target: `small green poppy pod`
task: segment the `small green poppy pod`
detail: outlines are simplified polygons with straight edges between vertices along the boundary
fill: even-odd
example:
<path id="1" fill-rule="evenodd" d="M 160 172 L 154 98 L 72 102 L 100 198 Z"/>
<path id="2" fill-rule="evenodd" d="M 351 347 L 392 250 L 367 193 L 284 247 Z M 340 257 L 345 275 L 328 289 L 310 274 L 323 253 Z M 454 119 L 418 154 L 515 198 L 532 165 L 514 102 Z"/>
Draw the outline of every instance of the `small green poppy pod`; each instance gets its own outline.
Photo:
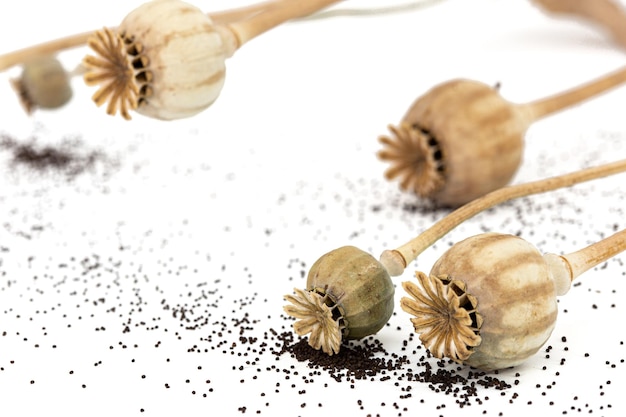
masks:
<path id="1" fill-rule="evenodd" d="M 326 353 L 331 355 L 339 352 L 342 340 L 351 339 L 359 339 L 376 333 L 387 323 L 393 312 L 394 306 L 394 286 L 387 271 L 379 261 L 369 254 L 353 246 L 345 246 L 327 253 L 318 259 L 312 266 L 308 274 L 306 290 L 295 289 L 295 295 L 286 295 L 285 299 L 291 303 L 283 308 L 286 313 L 298 319 L 294 324 L 294 331 L 300 335 L 310 334 L 308 343 L 316 349 L 321 349 Z"/>
<path id="2" fill-rule="evenodd" d="M 38 108 L 47 109 L 55 109 L 64 106 L 71 98 L 73 94 L 70 83 L 70 77 L 58 59 L 52 56 L 47 56 L 41 58 L 35 59 L 24 64 L 22 68 L 22 72 L 20 77 L 12 80 L 12 84 L 20 99 L 25 111 L 29 114 Z"/>

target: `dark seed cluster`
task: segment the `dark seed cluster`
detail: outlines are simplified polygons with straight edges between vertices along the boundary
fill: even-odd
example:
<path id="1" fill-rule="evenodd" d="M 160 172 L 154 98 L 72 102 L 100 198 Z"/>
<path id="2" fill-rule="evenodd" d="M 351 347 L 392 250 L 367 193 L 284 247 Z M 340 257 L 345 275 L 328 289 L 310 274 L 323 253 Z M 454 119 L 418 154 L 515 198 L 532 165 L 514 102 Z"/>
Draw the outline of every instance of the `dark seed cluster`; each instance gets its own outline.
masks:
<path id="1" fill-rule="evenodd" d="M 197 147 L 208 146 L 200 135 L 190 132 L 176 142 L 180 155 L 170 159 L 171 137 L 105 146 L 80 140 L 41 143 L 2 135 L 0 177 L 0 388 L 0 405 L 7 415 L 85 415 L 85 409 L 96 415 L 288 415 L 433 416 L 550 414 L 619 416 L 624 411 L 620 389 L 624 384 L 624 334 L 619 329 L 606 333 L 598 323 L 614 322 L 623 316 L 624 264 L 618 257 L 595 269 L 559 301 L 559 321 L 547 345 L 527 363 L 516 368 L 487 373 L 435 358 L 421 346 L 408 317 L 398 309 L 380 333 L 362 340 L 345 342 L 338 354 L 330 356 L 309 347 L 307 337 L 298 337 L 292 330 L 293 319 L 282 313 L 283 295 L 305 284 L 308 269 L 319 255 L 348 243 L 375 254 L 412 237 L 448 212 L 400 192 L 375 174 L 336 173 L 329 182 L 285 178 L 256 192 L 244 170 L 216 161 L 209 165 Z M 477 216 L 434 245 L 411 268 L 426 270 L 443 250 L 462 237 L 489 230 L 520 234 L 543 250 L 570 251 L 625 227 L 622 207 L 626 194 L 619 183 L 609 181 L 512 202 Z M 605 193 L 610 201 L 602 218 L 592 215 L 587 199 Z M 544 161 L 540 158 L 527 168 L 538 172 Z M 580 165 L 573 157 L 563 170 Z M 240 164 L 257 161 L 253 153 Z M 242 205 L 241 195 L 254 201 Z M 404 295 L 398 281 L 396 297 Z M 412 279 L 410 271 L 399 279 Z"/>
<path id="2" fill-rule="evenodd" d="M 350 342 L 335 356 L 330 356 L 310 347 L 305 338 L 295 342 L 292 331 L 282 334 L 285 344 L 278 355 L 288 353 L 299 361 L 306 362 L 311 369 L 325 371 L 338 382 L 355 380 L 384 381 L 395 379 L 398 384 L 402 381 L 407 385 L 401 389 L 406 394 L 400 395 L 401 399 L 412 398 L 413 383 L 423 384 L 434 392 L 453 396 L 460 407 L 471 405 L 471 399 L 478 395 L 479 387 L 501 390 L 511 388 L 510 384 L 484 372 L 468 371 L 465 376 L 462 368 L 453 366 L 451 361 L 432 361 L 429 351 L 420 357 L 414 368 L 406 354 L 401 356 L 387 352 L 379 340 L 365 340 L 359 343 Z M 413 337 L 409 336 L 407 341 L 414 342 Z M 423 389 L 423 386 L 417 385 L 418 389 Z"/>
<path id="3" fill-rule="evenodd" d="M 38 144 L 36 139 L 22 140 L 0 133 L 0 152 L 7 152 L 9 156 L 9 167 L 13 169 L 22 169 L 28 172 L 43 175 L 60 175 L 70 180 L 86 171 L 104 170 L 108 173 L 117 167 L 118 161 L 106 155 L 103 151 L 89 149 L 80 138 L 65 138 L 57 144 Z"/>

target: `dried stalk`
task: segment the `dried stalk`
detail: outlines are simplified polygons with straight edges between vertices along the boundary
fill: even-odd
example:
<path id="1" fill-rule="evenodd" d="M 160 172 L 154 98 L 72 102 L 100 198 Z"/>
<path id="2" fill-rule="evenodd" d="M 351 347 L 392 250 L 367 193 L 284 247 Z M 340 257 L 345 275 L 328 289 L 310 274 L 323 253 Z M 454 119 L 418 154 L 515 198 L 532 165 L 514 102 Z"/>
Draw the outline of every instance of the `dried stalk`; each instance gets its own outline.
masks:
<path id="1" fill-rule="evenodd" d="M 387 269 L 391 276 L 398 276 L 402 274 L 405 268 L 425 250 L 446 234 L 466 220 L 491 207 L 513 199 L 554 190 L 605 177 L 626 171 L 626 159 L 615 162 L 537 181 L 504 187 L 464 205 L 455 210 L 434 224 L 415 238 L 393 250 L 386 250 L 381 254 L 380 261 Z M 575 265 L 580 265 L 579 256 L 571 255 Z M 583 271 L 584 265 L 576 268 Z"/>
<path id="2" fill-rule="evenodd" d="M 623 47 L 626 47 L 626 10 L 614 0 L 530 0 L 551 14 L 578 17 L 584 20 L 607 30 L 612 37 Z"/>
<path id="3" fill-rule="evenodd" d="M 306 16 L 344 0 L 309 0 L 307 1 L 283 1 L 281 7 L 273 7 L 256 14 L 248 18 L 231 23 L 226 26 L 235 33 L 239 43 L 239 47 L 265 32 L 289 20 Z"/>
<path id="4" fill-rule="evenodd" d="M 65 50 L 86 45 L 89 38 L 95 31 L 89 31 L 72 35 L 1 55 L 0 56 L 0 72 L 32 59 L 42 56 L 52 55 Z M 237 23 L 242 23 L 264 12 L 283 7 L 291 3 L 301 8 L 304 1 L 295 2 L 291 0 L 269 0 L 264 2 L 227 10 L 208 13 L 208 15 L 215 24 L 225 26 Z M 313 13 L 301 16 L 292 20 L 314 20 L 340 16 L 365 16 L 404 12 L 428 6 L 444 0 L 419 0 L 404 4 L 387 6 L 379 8 L 357 9 L 337 9 Z M 115 30 L 113 25 L 108 29 Z"/>
<path id="5" fill-rule="evenodd" d="M 78 47 L 85 46 L 89 38 L 93 35 L 94 31 L 90 31 L 71 35 L 32 46 L 11 52 L 6 54 L 0 55 L 0 71 L 3 71 L 14 66 L 42 56 L 52 55 L 65 50 Z M 207 14 L 216 25 L 229 25 L 248 21 L 262 12 L 266 12 L 273 10 L 286 4 L 291 7 L 290 0 L 272 0 L 238 8 L 222 11 L 213 12 Z M 116 27 L 109 27 L 114 31 Z"/>
<path id="6" fill-rule="evenodd" d="M 565 255 L 560 256 L 567 264 L 567 270 L 569 274 L 569 280 L 572 281 L 585 272 L 601 263 L 626 250 L 626 230 L 622 230 L 602 240 L 588 246 L 582 249 Z"/>

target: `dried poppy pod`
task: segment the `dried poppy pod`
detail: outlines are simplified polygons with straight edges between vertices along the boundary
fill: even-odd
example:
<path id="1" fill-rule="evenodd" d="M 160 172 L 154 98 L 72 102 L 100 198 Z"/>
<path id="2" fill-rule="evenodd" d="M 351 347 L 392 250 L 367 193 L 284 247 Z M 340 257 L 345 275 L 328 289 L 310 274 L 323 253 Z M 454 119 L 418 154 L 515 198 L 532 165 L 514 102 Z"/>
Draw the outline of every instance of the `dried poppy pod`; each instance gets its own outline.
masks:
<path id="1" fill-rule="evenodd" d="M 167 120 L 191 117 L 206 109 L 218 98 L 225 81 L 225 62 L 246 42 L 288 20 L 313 13 L 341 0 L 312 0 L 305 2 L 278 2 L 242 20 L 222 25 L 215 24 L 210 17 L 193 5 L 177 0 L 154 0 L 145 3 L 127 15 L 117 29 L 104 29 L 95 33 L 87 42 L 97 55 L 87 55 L 83 61 L 87 71 L 83 77 L 87 84 L 100 86 L 92 98 L 98 106 L 108 102 L 107 113 L 114 115 L 119 111 L 124 118 L 130 119 L 130 109 L 152 118 Z"/>
<path id="2" fill-rule="evenodd" d="M 479 82 L 468 80 L 454 80 L 435 87 L 414 103 L 398 127 L 390 127 L 396 139 L 380 138 L 387 147 L 378 154 L 383 160 L 398 161 L 385 174 L 390 179 L 400 176 L 402 189 L 411 189 L 421 196 L 431 198 L 441 204 L 453 206 L 460 205 L 488 192 L 506 185 L 516 172 L 521 161 L 523 149 L 522 134 L 528 123 L 523 113 L 519 112 L 500 96 L 496 89 Z"/>
<path id="3" fill-rule="evenodd" d="M 49 109 L 55 109 L 63 106 L 72 98 L 72 91 L 70 83 L 70 76 L 56 57 L 50 56 L 43 56 L 27 62 L 23 65 L 20 77 L 10 80 L 20 99 L 21 103 L 28 114 L 32 113 L 36 108 Z"/>
<path id="4" fill-rule="evenodd" d="M 96 33 L 87 43 L 97 54 L 85 56 L 83 63 L 87 70 L 83 78 L 88 85 L 102 85 L 92 97 L 98 106 L 108 101 L 107 113 L 114 114 L 119 110 L 123 118 L 130 118 L 129 110 L 134 110 L 146 116 L 166 120 L 192 116 L 210 106 L 220 93 L 225 79 L 225 59 L 232 53 L 220 33 L 207 15 L 195 6 L 177 0 L 158 0 L 144 3 L 126 16 L 116 31 L 106 28 Z"/>
<path id="5" fill-rule="evenodd" d="M 477 235 L 456 243 L 434 264 L 428 276 L 420 272 L 415 273 L 419 284 L 404 282 L 403 287 L 410 296 L 401 298 L 401 309 L 414 316 L 411 320 L 423 344 L 438 358 L 447 358 L 483 370 L 501 369 L 518 365 L 537 352 L 549 338 L 556 324 L 557 312 L 557 296 L 566 294 L 575 278 L 592 267 L 626 249 L 626 229 L 579 251 L 566 255 L 547 254 L 542 256 L 536 248 L 521 238 L 507 234 L 488 233 Z"/>
<path id="6" fill-rule="evenodd" d="M 309 344 L 316 349 L 321 349 L 326 353 L 331 355 L 339 352 L 342 340 L 351 339 L 359 339 L 377 333 L 387 322 L 393 313 L 394 305 L 394 286 L 385 268 L 371 255 L 353 246 L 344 246 L 328 253 L 319 258 L 310 269 L 305 290 L 295 289 L 295 295 L 285 295 L 285 299 L 291 303 L 283 307 L 286 313 L 298 319 L 294 324 L 294 331 L 300 335 L 309 334 Z"/>
<path id="7" fill-rule="evenodd" d="M 414 102 L 397 127 L 389 126 L 393 136 L 383 136 L 378 139 L 384 145 L 377 155 L 381 160 L 390 162 L 390 166 L 385 173 L 387 179 L 399 179 L 401 189 L 411 191 L 421 197 L 430 199 L 443 206 L 459 206 L 508 184 L 517 171 L 522 159 L 525 133 L 532 123 L 551 114 L 601 93 L 626 81 L 626 72 L 625 68 L 584 85 L 557 95 L 526 104 L 514 104 L 502 98 L 497 89 L 482 83 L 470 80 L 453 80 L 436 86 Z"/>

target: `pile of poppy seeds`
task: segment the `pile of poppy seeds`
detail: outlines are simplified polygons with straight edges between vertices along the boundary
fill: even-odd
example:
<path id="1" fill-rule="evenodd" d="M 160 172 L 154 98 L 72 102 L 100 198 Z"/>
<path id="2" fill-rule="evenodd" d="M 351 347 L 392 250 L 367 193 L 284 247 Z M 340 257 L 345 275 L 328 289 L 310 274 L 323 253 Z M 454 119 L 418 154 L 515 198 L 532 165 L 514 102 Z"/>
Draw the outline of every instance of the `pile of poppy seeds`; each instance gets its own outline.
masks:
<path id="1" fill-rule="evenodd" d="M 618 256 L 582 276 L 567 295 L 560 298 L 558 324 L 547 344 L 523 366 L 488 373 L 432 357 L 414 333 L 408 316 L 397 308 L 388 324 L 377 335 L 345 342 L 338 354 L 330 356 L 308 346 L 308 339 L 292 332 L 293 319 L 282 312 L 283 295 L 305 285 L 308 269 L 321 254 L 348 243 L 374 253 L 404 242 L 447 213 L 388 184 L 375 172 L 369 177 L 335 174 L 332 182 L 286 179 L 286 183 L 264 191 L 253 204 L 232 203 L 249 188 L 248 178 L 217 163 L 209 166 L 195 150 L 205 139 L 187 139 L 185 155 L 169 160 L 150 155 L 169 146 L 167 141 L 104 149 L 75 138 L 45 147 L 4 134 L 0 141 L 0 365 L 0 393 L 0 406 L 12 416 L 63 409 L 64 415 L 198 415 L 337 415 L 343 412 L 361 416 L 443 416 L 470 415 L 517 415 L 548 412 L 552 415 L 620 415 L 624 410 L 621 394 L 625 353 L 623 329 L 607 332 L 604 326 L 625 315 L 621 302 L 626 268 Z M 544 251 L 571 252 L 625 227 L 623 207 L 626 196 L 622 177 L 507 203 L 467 221 L 428 250 L 397 282 L 396 298 L 403 296 L 400 281 L 412 279 L 410 271 L 418 268 L 426 272 L 439 255 L 457 240 L 486 230 L 518 234 Z M 552 162 L 542 156 L 528 164 L 524 174 L 533 177 Z M 604 198 L 607 202 L 603 218 L 592 214 L 590 200 Z M 227 187 L 200 193 L 200 185 L 225 183 Z M 563 170 L 575 170 L 582 164 L 571 155 Z M 604 136 L 606 150 L 616 148 L 617 139 Z M 612 159 L 610 150 L 585 165 Z M 355 150 L 355 157 L 371 158 L 369 152 Z M 165 204 L 163 198 L 177 202 L 175 209 Z"/>
<path id="2" fill-rule="evenodd" d="M 108 170 L 113 170 L 117 163 L 115 159 L 111 159 L 102 151 L 88 149 L 80 138 L 64 138 L 59 143 L 52 145 L 41 145 L 34 139 L 26 140 L 19 140 L 7 135 L 0 135 L 0 152 L 5 152 L 9 154 L 9 168 L 14 170 L 22 168 L 34 173 L 46 175 L 61 175 L 70 180 L 88 170 L 92 171 L 99 165 L 106 166 Z"/>

